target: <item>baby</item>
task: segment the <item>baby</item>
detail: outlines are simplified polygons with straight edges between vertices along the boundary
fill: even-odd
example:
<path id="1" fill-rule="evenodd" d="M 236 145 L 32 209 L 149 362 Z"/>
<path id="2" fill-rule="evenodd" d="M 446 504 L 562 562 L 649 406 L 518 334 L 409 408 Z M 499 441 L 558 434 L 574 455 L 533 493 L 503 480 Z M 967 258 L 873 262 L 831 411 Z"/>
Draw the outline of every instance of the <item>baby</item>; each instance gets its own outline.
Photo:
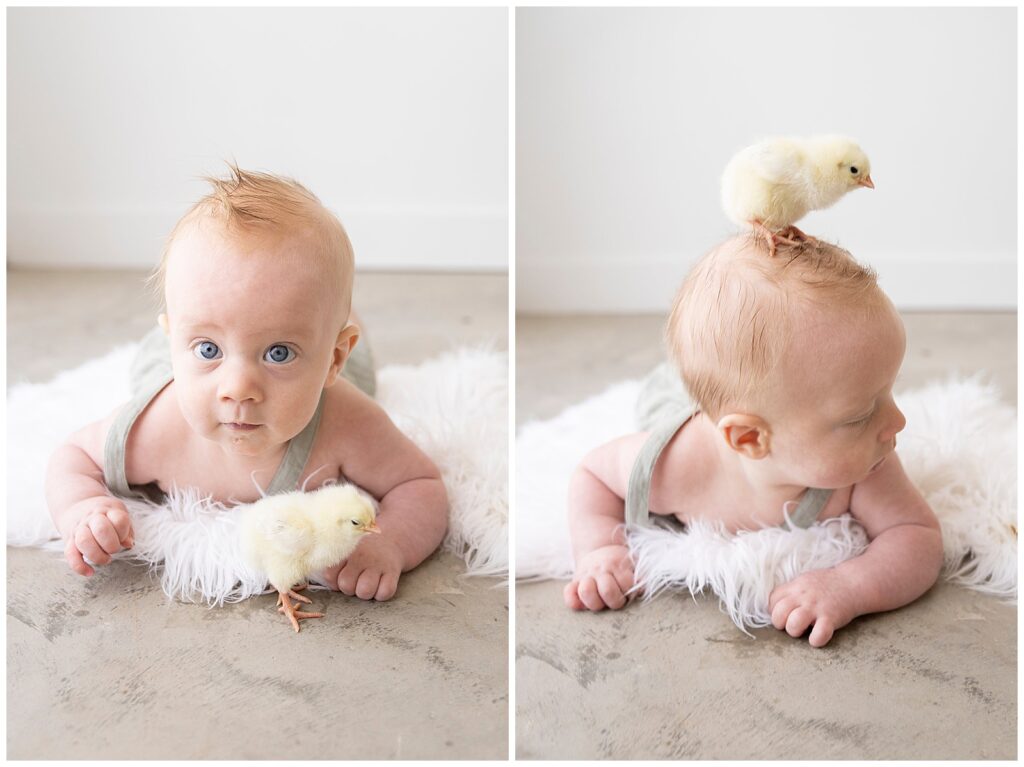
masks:
<path id="1" fill-rule="evenodd" d="M 367 536 L 351 556 L 322 573 L 331 587 L 363 599 L 389 600 L 395 593 L 400 574 L 416 566 L 438 547 L 447 527 L 447 496 L 437 468 L 392 422 L 372 398 L 374 381 L 371 361 L 350 313 L 354 255 L 343 227 L 315 196 L 295 181 L 232 167 L 229 180 L 208 179 L 214 190 L 191 208 L 171 232 L 156 278 L 166 306 L 157 327 L 144 341 L 132 371 L 133 399 L 110 415 L 75 432 L 52 455 L 47 472 L 46 496 L 51 515 L 65 543 L 65 556 L 73 571 L 88 576 L 112 555 L 133 545 L 132 526 L 121 496 L 168 493 L 172 487 L 194 487 L 222 503 L 249 503 L 267 494 L 302 488 L 312 489 L 343 477 L 365 489 L 381 502 L 378 521 L 382 535 Z"/>
<path id="2" fill-rule="evenodd" d="M 642 432 L 623 436 L 588 453 L 571 477 L 568 518 L 577 568 L 563 595 L 573 609 L 621 609 L 635 580 L 622 523 L 647 524 L 648 513 L 673 517 L 684 523 L 698 519 L 719 521 L 730 531 L 786 524 L 805 525 L 849 512 L 864 528 L 870 542 L 863 554 L 832 568 L 807 572 L 771 592 L 769 606 L 773 626 L 797 638 L 813 625 L 808 642 L 818 648 L 858 615 L 898 608 L 918 598 L 935 583 L 944 558 L 938 519 L 906 476 L 895 450 L 896 436 L 906 425 L 892 392 L 905 352 L 905 334 L 900 317 L 871 272 L 838 247 L 817 240 L 779 248 L 775 258 L 757 241 L 738 236 L 714 248 L 689 273 L 675 300 L 666 331 L 671 357 L 695 404 L 690 404 L 677 376 L 653 375 L 641 396 Z"/>

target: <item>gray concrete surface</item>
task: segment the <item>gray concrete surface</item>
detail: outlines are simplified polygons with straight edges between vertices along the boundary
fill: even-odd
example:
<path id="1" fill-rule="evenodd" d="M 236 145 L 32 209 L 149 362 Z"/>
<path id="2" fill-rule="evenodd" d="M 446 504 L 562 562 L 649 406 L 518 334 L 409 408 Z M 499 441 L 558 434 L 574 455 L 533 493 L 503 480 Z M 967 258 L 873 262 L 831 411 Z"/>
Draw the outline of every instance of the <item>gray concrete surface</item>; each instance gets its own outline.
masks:
<path id="1" fill-rule="evenodd" d="M 821 650 L 769 628 L 748 637 L 736 629 L 714 600 L 667 596 L 617 612 L 573 613 L 562 605 L 562 582 L 516 584 L 516 756 L 520 759 L 562 758 L 591 759 L 1016 759 L 1017 750 L 1017 607 L 966 589 L 939 584 L 918 601 L 898 611 L 858 618 Z M 548 417 L 620 380 L 642 376 L 662 358 L 659 316 L 520 317 L 516 321 L 516 422 Z M 911 388 L 953 372 L 989 371 L 1009 402 L 1016 403 L 1016 314 L 905 314 L 909 351 L 898 388 Z"/>
<path id="2" fill-rule="evenodd" d="M 370 604 L 336 593 L 312 592 L 315 607 L 326 613 L 324 620 L 306 621 L 297 636 L 277 613 L 271 596 L 219 608 L 168 602 L 156 581 L 135 565 L 114 562 L 89 580 L 73 575 L 57 553 L 7 548 L 7 757 L 13 759 L 240 759 L 505 758 L 508 752 L 508 591 L 492 579 L 467 579 L 461 561 L 449 555 L 435 555 L 403 578 L 394 601 Z M 151 327 L 157 310 L 141 291 L 140 273 L 8 271 L 8 381 L 40 381 L 138 337 Z M 418 362 L 460 345 L 489 342 L 507 348 L 507 277 L 495 275 L 360 274 L 357 279 L 355 304 L 369 330 L 379 364 Z"/>

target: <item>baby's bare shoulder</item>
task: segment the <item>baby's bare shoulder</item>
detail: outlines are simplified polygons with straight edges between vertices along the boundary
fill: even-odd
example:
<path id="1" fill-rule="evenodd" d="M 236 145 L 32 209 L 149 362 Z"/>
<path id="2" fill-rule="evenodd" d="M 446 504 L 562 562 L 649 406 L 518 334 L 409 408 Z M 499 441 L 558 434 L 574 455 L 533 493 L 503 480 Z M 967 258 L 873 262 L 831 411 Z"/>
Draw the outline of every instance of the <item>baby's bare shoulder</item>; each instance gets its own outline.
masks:
<path id="1" fill-rule="evenodd" d="M 617 495 L 624 498 L 630 474 L 638 454 L 649 436 L 648 432 L 637 432 L 618 437 L 591 450 L 582 460 L 580 466 L 595 476 Z"/>
<path id="2" fill-rule="evenodd" d="M 346 380 L 340 378 L 337 383 L 324 390 L 324 404 L 318 437 L 323 436 L 325 443 L 339 448 L 345 448 L 369 438 L 378 430 L 393 425 L 390 418 L 380 404 Z"/>
<path id="3" fill-rule="evenodd" d="M 709 483 L 716 475 L 716 465 L 713 452 L 700 439 L 697 430 L 684 427 L 668 442 L 654 468 L 651 479 L 650 503 L 652 512 L 664 515 L 677 515 L 689 506 L 694 498 L 701 497 Z"/>
<path id="4" fill-rule="evenodd" d="M 143 485 L 161 480 L 161 471 L 173 463 L 173 457 L 184 453 L 192 435 L 191 431 L 180 410 L 173 389 L 173 381 L 154 397 L 138 417 L 128 434 L 125 450 L 125 465 L 128 482 L 133 485 Z"/>
<path id="5" fill-rule="evenodd" d="M 396 485 L 414 478 L 439 477 L 437 467 L 415 443 L 399 430 L 385 411 L 378 403 L 345 380 L 341 380 L 327 389 L 314 455 L 308 465 L 326 464 L 339 467 L 344 476 L 379 497 Z"/>
<path id="6" fill-rule="evenodd" d="M 67 443 L 75 446 L 82 450 L 101 470 L 104 465 L 104 455 L 106 438 L 110 428 L 120 409 L 119 407 L 102 419 L 89 423 L 77 430 L 68 437 Z"/>

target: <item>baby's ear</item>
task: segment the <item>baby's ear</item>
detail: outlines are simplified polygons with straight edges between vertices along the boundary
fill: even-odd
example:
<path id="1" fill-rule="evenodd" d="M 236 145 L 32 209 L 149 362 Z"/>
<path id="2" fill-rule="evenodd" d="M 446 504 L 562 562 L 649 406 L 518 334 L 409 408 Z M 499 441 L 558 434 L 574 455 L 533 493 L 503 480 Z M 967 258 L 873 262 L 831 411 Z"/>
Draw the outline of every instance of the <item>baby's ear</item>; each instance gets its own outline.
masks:
<path id="1" fill-rule="evenodd" d="M 754 460 L 759 460 L 767 456 L 770 451 L 770 432 L 767 422 L 758 416 L 747 414 L 729 414 L 718 420 L 717 427 L 730 448 L 743 455 Z"/>
<path id="2" fill-rule="evenodd" d="M 341 330 L 336 340 L 332 354 L 332 360 L 325 383 L 325 387 L 333 385 L 336 381 L 341 372 L 348 357 L 358 342 L 361 331 L 357 325 L 349 324 Z"/>

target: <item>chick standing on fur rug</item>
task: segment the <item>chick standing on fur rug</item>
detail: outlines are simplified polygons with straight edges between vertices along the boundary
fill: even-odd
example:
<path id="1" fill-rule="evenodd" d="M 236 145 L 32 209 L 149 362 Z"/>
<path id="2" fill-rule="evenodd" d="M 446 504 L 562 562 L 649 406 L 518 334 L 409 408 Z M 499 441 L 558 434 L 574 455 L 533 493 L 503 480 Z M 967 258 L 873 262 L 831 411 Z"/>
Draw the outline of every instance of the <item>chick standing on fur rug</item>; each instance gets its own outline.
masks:
<path id="1" fill-rule="evenodd" d="M 310 493 L 296 491 L 264 498 L 244 510 L 241 525 L 243 555 L 252 567 L 266 574 L 270 583 L 279 593 L 279 611 L 287 615 L 297 633 L 300 629 L 298 619 L 323 617 L 322 613 L 298 612 L 289 597 L 308 604 L 312 601 L 294 591 L 304 589 L 309 576 L 349 557 L 366 533 L 381 533 L 375 522 L 375 510 L 373 502 L 353 485 L 328 485 Z"/>
<path id="2" fill-rule="evenodd" d="M 778 242 L 790 244 L 810 238 L 793 225 L 810 211 L 829 207 L 850 191 L 858 187 L 874 188 L 867 156 L 853 140 L 836 136 L 821 136 L 808 138 L 769 138 L 741 150 L 729 162 L 721 179 L 722 202 L 726 213 L 735 223 L 749 225 L 767 239 L 772 257 Z"/>

